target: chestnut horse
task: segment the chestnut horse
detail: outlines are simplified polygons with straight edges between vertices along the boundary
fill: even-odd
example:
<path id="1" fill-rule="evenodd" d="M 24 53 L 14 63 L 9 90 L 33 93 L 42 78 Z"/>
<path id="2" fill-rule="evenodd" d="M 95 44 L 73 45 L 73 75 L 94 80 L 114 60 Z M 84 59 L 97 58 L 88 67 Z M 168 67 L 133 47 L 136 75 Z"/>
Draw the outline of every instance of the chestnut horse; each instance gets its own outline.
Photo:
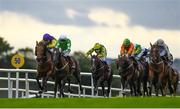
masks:
<path id="1" fill-rule="evenodd" d="M 159 47 L 156 45 L 152 45 L 150 42 L 151 47 L 150 54 L 149 72 L 148 78 L 149 82 L 149 95 L 151 95 L 152 91 L 152 86 L 154 85 L 156 96 L 158 96 L 159 89 L 161 90 L 162 96 L 165 96 L 167 91 L 168 82 L 169 74 L 169 68 L 168 66 L 162 59 L 159 52 Z"/>
<path id="2" fill-rule="evenodd" d="M 37 66 L 37 75 L 36 79 L 39 87 L 40 89 L 39 93 L 45 92 L 47 91 L 46 87 L 47 85 L 47 81 L 49 77 L 53 77 L 54 75 L 54 68 L 52 60 L 51 55 L 47 50 L 46 44 L 43 42 L 42 41 L 38 43 L 36 40 L 35 55 L 37 56 L 36 60 L 38 65 Z M 39 79 L 41 79 L 42 77 L 42 85 L 40 84 Z"/>

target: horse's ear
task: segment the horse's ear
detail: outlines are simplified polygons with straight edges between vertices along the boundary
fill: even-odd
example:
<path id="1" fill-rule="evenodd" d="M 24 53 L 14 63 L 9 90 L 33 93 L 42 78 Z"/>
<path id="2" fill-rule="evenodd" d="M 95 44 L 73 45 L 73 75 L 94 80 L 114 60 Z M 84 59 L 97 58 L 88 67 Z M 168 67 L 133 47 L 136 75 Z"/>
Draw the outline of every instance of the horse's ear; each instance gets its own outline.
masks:
<path id="1" fill-rule="evenodd" d="M 36 41 L 36 45 L 38 45 L 38 41 Z"/>
<path id="2" fill-rule="evenodd" d="M 153 46 L 151 42 L 150 43 L 151 49 L 152 47 Z"/>

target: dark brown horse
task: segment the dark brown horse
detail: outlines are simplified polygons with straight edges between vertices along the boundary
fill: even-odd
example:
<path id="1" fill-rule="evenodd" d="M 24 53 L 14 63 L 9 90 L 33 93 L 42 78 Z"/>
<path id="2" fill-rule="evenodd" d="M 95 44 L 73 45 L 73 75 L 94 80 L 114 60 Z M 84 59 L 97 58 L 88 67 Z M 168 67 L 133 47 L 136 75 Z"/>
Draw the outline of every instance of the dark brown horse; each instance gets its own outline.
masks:
<path id="1" fill-rule="evenodd" d="M 137 80 L 138 76 L 136 70 L 135 66 L 134 68 L 134 63 L 132 59 L 129 59 L 131 58 L 125 55 L 122 56 L 119 56 L 117 62 L 117 68 L 119 72 L 119 74 L 121 77 L 121 83 L 123 90 L 122 88 L 122 93 L 124 97 L 126 95 L 125 88 L 127 88 L 128 84 L 130 88 L 130 93 L 132 97 L 133 95 L 137 96 L 137 82 L 138 78 Z"/>
<path id="2" fill-rule="evenodd" d="M 150 56 L 149 71 L 149 80 L 148 78 L 149 82 L 149 95 L 151 95 L 152 91 L 152 86 L 154 85 L 156 96 L 158 96 L 158 92 L 160 88 L 162 95 L 163 96 L 165 96 L 167 91 L 168 80 L 169 76 L 169 68 L 167 64 L 165 64 L 165 63 L 162 59 L 159 52 L 159 47 L 156 45 L 149 44 L 151 45 Z"/>
<path id="3" fill-rule="evenodd" d="M 108 87 L 106 96 L 109 97 L 109 93 L 110 93 L 111 86 L 113 75 L 113 73 L 110 67 L 108 68 L 107 68 L 108 66 L 103 62 L 95 55 L 91 56 L 91 66 L 92 64 L 91 70 L 93 79 L 94 89 L 94 95 L 97 95 L 98 87 L 100 84 L 102 88 L 102 93 L 105 98 L 104 84 L 106 80 Z"/>
<path id="4" fill-rule="evenodd" d="M 47 85 L 47 81 L 49 77 L 53 77 L 54 75 L 54 67 L 52 61 L 51 55 L 50 54 L 47 50 L 46 45 L 45 43 L 41 41 L 42 42 L 37 43 L 39 42 L 36 42 L 35 53 L 36 57 L 37 56 L 36 60 L 38 64 L 37 67 L 37 73 L 38 73 L 36 78 L 38 85 L 40 89 L 40 90 L 39 94 L 40 93 L 47 91 L 46 87 Z M 42 77 L 42 85 L 40 84 L 39 79 L 41 79 Z"/>
<path id="5" fill-rule="evenodd" d="M 71 92 L 72 92 L 71 87 L 70 89 L 71 77 L 74 76 L 76 78 L 79 84 L 80 91 L 82 92 L 81 80 L 80 73 L 80 67 L 78 61 L 76 60 L 72 57 L 71 58 L 74 64 L 75 64 L 75 68 L 72 69 L 70 63 L 62 53 L 57 49 L 55 49 L 54 52 L 53 61 L 54 59 L 55 69 L 55 82 L 54 93 L 54 97 L 56 97 L 57 89 L 59 85 L 60 97 L 64 97 L 64 87 L 67 80 L 68 82 L 68 91 Z"/>
<path id="6" fill-rule="evenodd" d="M 169 74 L 168 87 L 171 95 L 176 96 L 176 93 L 179 80 L 179 74 L 177 70 L 172 68 L 170 65 L 169 70 Z"/>
<path id="7" fill-rule="evenodd" d="M 136 83 L 137 89 L 137 93 L 138 95 L 142 95 L 142 91 L 143 92 L 143 96 L 148 95 L 147 83 L 148 81 L 148 70 L 149 72 L 148 64 L 145 60 L 144 58 L 143 60 L 143 56 L 141 59 L 138 60 L 134 58 L 136 57 L 132 56 L 131 57 L 132 61 L 133 59 L 133 64 L 135 69 L 135 73 L 137 76 L 137 85 Z"/>

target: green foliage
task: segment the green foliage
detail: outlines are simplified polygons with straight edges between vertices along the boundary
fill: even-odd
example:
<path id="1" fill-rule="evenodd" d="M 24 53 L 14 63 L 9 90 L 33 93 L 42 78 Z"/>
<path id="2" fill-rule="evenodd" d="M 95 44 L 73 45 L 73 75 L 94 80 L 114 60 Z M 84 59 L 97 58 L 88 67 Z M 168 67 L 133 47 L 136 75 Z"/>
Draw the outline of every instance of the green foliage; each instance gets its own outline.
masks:
<path id="1" fill-rule="evenodd" d="M 0 56 L 4 55 L 3 54 L 4 52 L 6 56 L 8 52 L 13 50 L 13 47 L 11 46 L 10 45 L 8 42 L 1 37 L 0 38 Z"/>
<path id="2" fill-rule="evenodd" d="M 82 52 L 74 52 L 73 55 L 79 62 L 79 63 L 81 67 L 81 71 L 85 72 L 89 72 L 90 70 L 91 65 L 90 64 L 90 60 L 87 58 L 86 58 L 84 53 Z"/>

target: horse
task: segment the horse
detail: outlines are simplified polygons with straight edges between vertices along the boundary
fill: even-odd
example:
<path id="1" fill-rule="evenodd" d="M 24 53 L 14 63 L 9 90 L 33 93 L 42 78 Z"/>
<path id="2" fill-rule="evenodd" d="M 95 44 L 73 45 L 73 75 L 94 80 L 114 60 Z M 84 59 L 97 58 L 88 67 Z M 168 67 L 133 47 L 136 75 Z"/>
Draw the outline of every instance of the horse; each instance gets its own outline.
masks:
<path id="1" fill-rule="evenodd" d="M 60 52 L 58 48 L 55 48 L 54 50 L 53 61 L 55 65 L 55 82 L 54 93 L 54 97 L 56 97 L 57 89 L 58 85 L 59 86 L 59 90 L 60 94 L 59 97 L 63 97 L 65 96 L 64 93 L 64 87 L 67 80 L 68 82 L 68 91 L 71 92 L 72 92 L 71 87 L 70 89 L 71 77 L 73 76 L 75 77 L 79 84 L 80 91 L 82 92 L 81 80 L 80 73 L 80 66 L 77 60 L 75 60 L 72 56 L 71 58 L 74 63 L 75 63 L 75 67 L 76 68 L 72 69 L 70 63 L 67 59 L 63 54 L 64 53 Z"/>
<path id="2" fill-rule="evenodd" d="M 52 60 L 51 55 L 47 50 L 46 44 L 42 41 L 40 42 L 36 41 L 35 54 L 37 56 L 36 60 L 38 65 L 37 66 L 37 73 L 36 80 L 40 89 L 39 93 L 42 93 L 47 91 L 46 87 L 47 85 L 47 81 L 49 77 L 55 78 L 54 77 L 54 66 Z M 42 85 L 40 84 L 39 79 L 41 79 L 42 77 Z"/>
<path id="3" fill-rule="evenodd" d="M 106 96 L 109 97 L 109 95 L 111 87 L 112 80 L 113 76 L 113 72 L 111 68 L 109 67 L 111 66 L 105 65 L 105 63 L 99 59 L 96 55 L 91 55 L 91 67 L 92 65 L 91 70 L 93 79 L 94 91 L 94 95 L 96 95 L 97 97 L 98 87 L 100 84 L 102 88 L 102 94 L 105 98 L 105 93 L 104 84 L 106 80 L 108 88 L 107 91 Z"/>
<path id="4" fill-rule="evenodd" d="M 179 72 L 175 69 L 170 66 L 169 69 L 169 73 L 168 86 L 169 90 L 171 95 L 176 96 L 176 92 L 178 84 L 179 78 Z"/>
<path id="5" fill-rule="evenodd" d="M 148 95 L 147 83 L 148 81 L 148 72 L 149 68 L 148 67 L 148 62 L 147 64 L 146 59 L 143 59 L 146 57 L 142 57 L 138 60 L 133 56 L 131 56 L 132 61 L 133 59 L 133 64 L 135 69 L 135 73 L 137 76 L 137 83 L 136 85 L 137 89 L 137 93 L 138 95 L 142 95 L 144 96 Z M 143 90 L 143 95 L 142 93 Z"/>
<path id="6" fill-rule="evenodd" d="M 153 45 L 150 43 L 151 48 L 150 53 L 149 71 L 148 75 L 149 85 L 149 94 L 151 97 L 152 90 L 152 86 L 154 85 L 156 96 L 158 96 L 158 93 L 159 89 L 161 90 L 162 96 L 165 96 L 166 94 L 168 82 L 169 75 L 169 71 L 167 70 L 169 70 L 168 66 L 162 59 L 159 53 L 159 47 L 157 45 Z"/>
<path id="7" fill-rule="evenodd" d="M 126 95 L 125 91 L 125 87 L 126 89 L 128 84 L 130 87 L 130 93 L 132 97 L 134 93 L 135 96 L 137 96 L 137 81 L 138 75 L 136 73 L 136 69 L 133 64 L 134 64 L 133 60 L 129 57 L 125 55 L 121 56 L 118 56 L 117 64 L 117 68 L 119 72 L 119 74 L 121 77 L 121 83 L 123 90 L 122 88 L 122 93 L 124 97 Z"/>

